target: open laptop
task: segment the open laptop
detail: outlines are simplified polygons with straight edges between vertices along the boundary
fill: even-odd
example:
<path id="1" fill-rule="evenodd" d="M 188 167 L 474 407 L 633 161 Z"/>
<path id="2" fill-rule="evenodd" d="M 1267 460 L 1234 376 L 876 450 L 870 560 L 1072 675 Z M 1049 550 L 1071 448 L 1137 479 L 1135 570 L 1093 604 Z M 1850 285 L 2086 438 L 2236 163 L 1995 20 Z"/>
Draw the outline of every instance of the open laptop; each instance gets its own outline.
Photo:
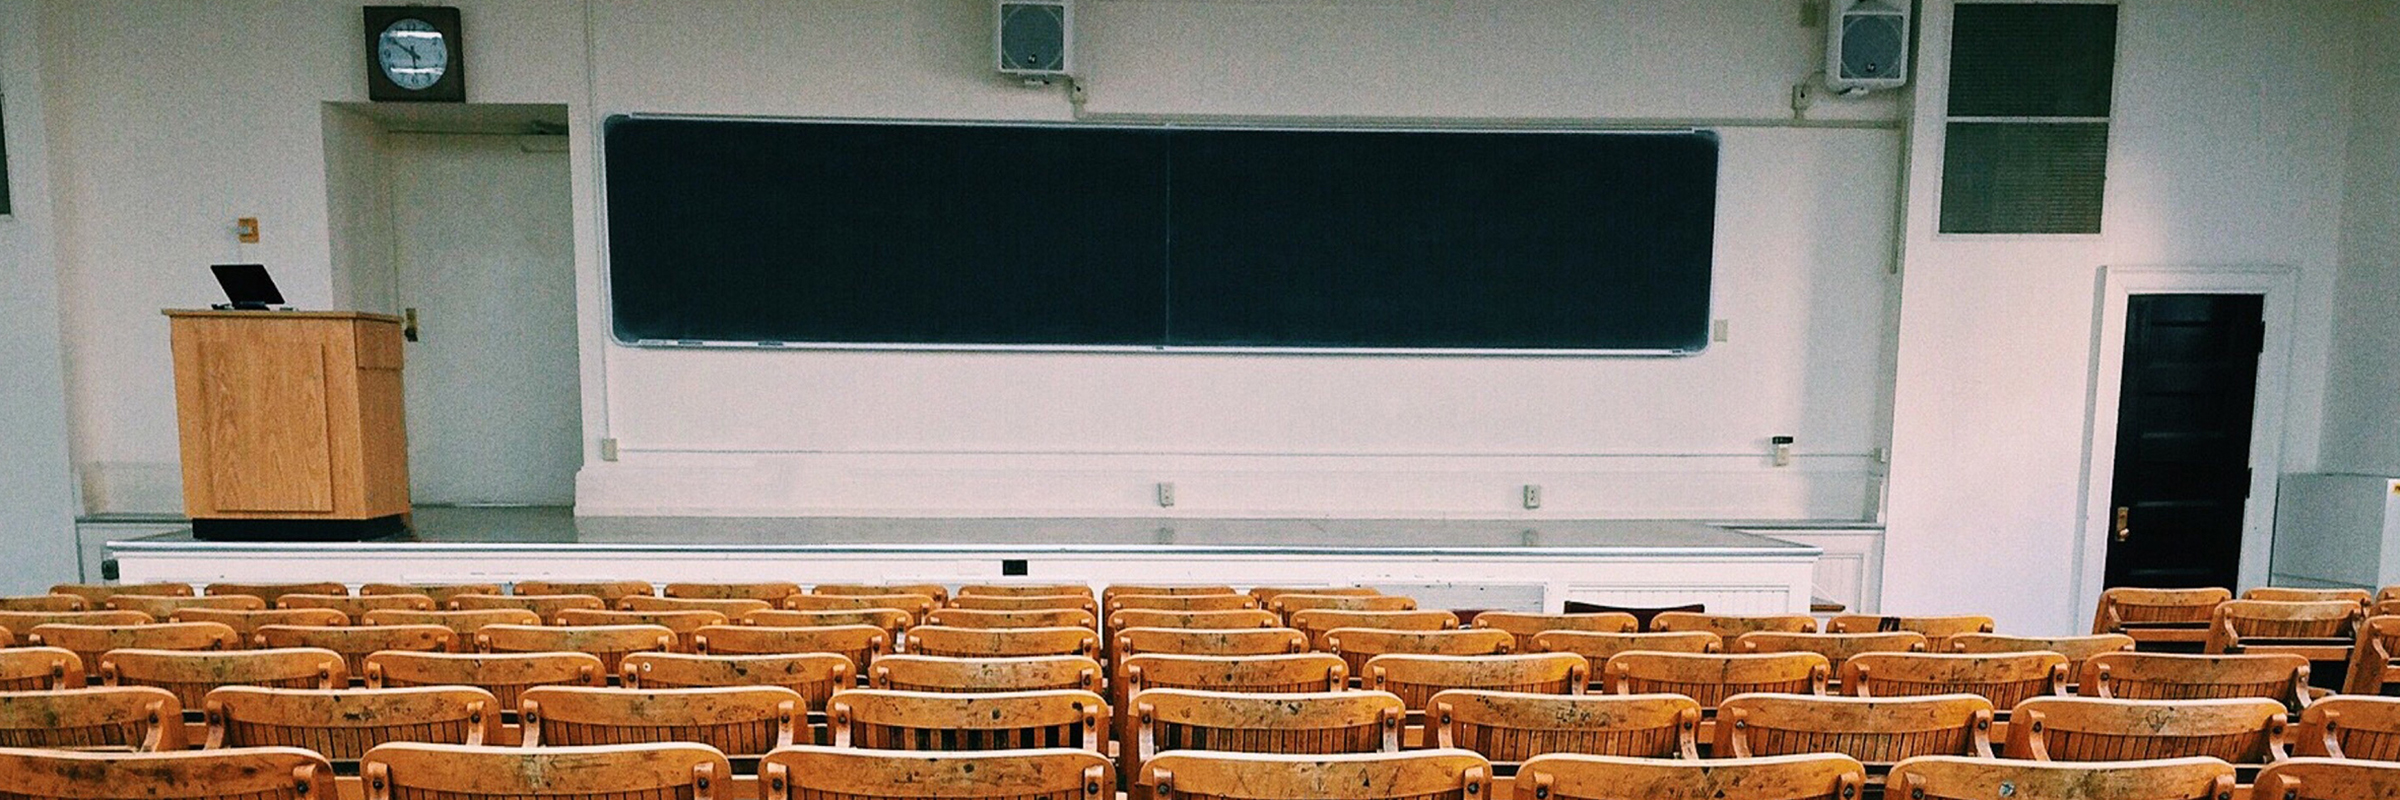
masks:
<path id="1" fill-rule="evenodd" d="M 215 306 L 220 309 L 251 310 L 267 310 L 272 306 L 284 304 L 285 300 L 262 264 L 213 264 L 210 269 L 231 303 Z"/>

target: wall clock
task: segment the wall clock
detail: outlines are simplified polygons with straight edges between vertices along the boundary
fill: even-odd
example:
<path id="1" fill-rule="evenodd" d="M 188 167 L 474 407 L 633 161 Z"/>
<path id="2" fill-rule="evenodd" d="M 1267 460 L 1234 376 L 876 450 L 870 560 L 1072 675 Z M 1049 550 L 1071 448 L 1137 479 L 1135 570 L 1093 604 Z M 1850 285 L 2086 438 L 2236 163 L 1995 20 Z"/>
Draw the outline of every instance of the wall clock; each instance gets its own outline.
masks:
<path id="1" fill-rule="evenodd" d="M 368 97 L 374 101 L 464 102 L 465 98 L 463 40 L 459 9 L 445 6 L 368 6 L 363 9 L 366 52 L 368 64 Z"/>

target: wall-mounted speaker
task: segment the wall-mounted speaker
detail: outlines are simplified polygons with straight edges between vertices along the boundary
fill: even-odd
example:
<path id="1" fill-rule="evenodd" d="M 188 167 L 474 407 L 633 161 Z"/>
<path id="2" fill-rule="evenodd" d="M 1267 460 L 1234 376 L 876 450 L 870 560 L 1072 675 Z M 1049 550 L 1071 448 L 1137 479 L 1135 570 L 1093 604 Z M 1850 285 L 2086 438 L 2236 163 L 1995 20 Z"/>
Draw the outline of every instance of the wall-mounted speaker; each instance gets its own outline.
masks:
<path id="1" fill-rule="evenodd" d="M 998 71 L 1006 74 L 1032 76 L 1059 76 L 1071 74 L 1073 70 L 1073 0 L 996 0 L 995 44 Z"/>
<path id="2" fill-rule="evenodd" d="M 1826 87 L 1837 92 L 1850 93 L 1902 87 L 1907 83 L 1910 21 L 1910 8 L 1907 0 L 1829 0 Z"/>

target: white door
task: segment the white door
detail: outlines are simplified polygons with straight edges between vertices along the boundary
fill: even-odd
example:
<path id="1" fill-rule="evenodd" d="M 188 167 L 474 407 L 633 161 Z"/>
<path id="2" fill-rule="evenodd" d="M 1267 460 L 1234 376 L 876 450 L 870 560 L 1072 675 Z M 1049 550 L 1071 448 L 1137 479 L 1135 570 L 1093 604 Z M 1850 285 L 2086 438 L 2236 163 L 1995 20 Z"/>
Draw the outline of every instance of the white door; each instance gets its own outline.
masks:
<path id="1" fill-rule="evenodd" d="M 417 310 L 419 340 L 407 346 L 406 382 L 412 497 L 419 504 L 572 504 L 574 476 L 581 463 L 571 204 L 567 154 L 522 146 L 523 137 L 488 135 L 393 134 L 386 137 L 399 305 Z"/>

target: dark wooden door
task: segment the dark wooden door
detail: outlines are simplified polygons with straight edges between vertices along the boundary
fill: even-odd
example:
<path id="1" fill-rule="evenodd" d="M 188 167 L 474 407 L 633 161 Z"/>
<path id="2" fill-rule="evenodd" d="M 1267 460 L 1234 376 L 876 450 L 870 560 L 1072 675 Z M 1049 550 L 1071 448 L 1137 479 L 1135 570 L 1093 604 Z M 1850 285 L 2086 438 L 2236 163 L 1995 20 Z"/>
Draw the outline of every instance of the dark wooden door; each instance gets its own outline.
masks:
<path id="1" fill-rule="evenodd" d="M 2129 300 L 2112 488 L 2110 540 L 2105 567 L 2105 584 L 2158 587 L 2235 586 L 2250 478 L 2249 451 L 2263 328 L 2263 296 L 2252 294 L 2157 294 L 2132 296 Z"/>

